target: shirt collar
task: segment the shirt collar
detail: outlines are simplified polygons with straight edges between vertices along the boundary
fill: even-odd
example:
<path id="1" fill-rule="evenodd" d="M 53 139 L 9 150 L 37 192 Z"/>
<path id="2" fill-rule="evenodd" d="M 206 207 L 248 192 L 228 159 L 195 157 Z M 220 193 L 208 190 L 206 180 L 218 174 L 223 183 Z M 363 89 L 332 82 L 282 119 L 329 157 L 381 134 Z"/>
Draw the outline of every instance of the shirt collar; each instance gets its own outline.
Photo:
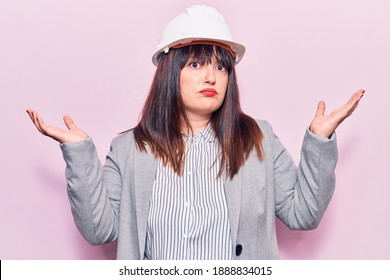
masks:
<path id="1" fill-rule="evenodd" d="M 210 122 L 203 130 L 192 137 L 188 135 L 183 134 L 184 136 L 187 140 L 197 142 L 201 140 L 209 142 L 214 142 L 215 140 L 215 135 Z"/>
<path id="2" fill-rule="evenodd" d="M 210 142 L 214 142 L 215 141 L 215 137 L 214 132 L 212 128 L 211 123 L 210 123 L 199 133 L 206 141 Z"/>

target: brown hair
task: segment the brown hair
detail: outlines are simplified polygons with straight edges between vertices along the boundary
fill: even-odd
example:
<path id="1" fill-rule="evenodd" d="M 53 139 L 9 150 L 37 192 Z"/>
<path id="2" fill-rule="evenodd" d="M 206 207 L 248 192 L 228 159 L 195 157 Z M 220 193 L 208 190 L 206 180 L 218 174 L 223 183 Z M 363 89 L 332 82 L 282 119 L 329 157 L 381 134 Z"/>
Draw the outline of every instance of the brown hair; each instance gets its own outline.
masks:
<path id="1" fill-rule="evenodd" d="M 184 107 L 180 92 L 180 71 L 186 64 L 190 57 L 195 57 L 201 62 L 211 62 L 213 55 L 220 64 L 228 70 L 228 83 L 224 101 L 220 107 L 213 113 L 210 121 L 213 130 L 221 148 L 221 164 L 220 177 L 225 168 L 231 180 L 248 157 L 251 151 L 255 149 L 259 159 L 263 158 L 262 142 L 263 135 L 255 120 L 242 112 L 240 105 L 239 94 L 233 57 L 224 48 L 208 45 L 192 45 L 181 48 L 171 49 L 167 54 L 162 53 L 159 58 L 159 63 L 138 124 L 134 129 L 135 140 L 140 151 L 146 151 L 146 143 L 150 148 L 153 154 L 162 161 L 164 165 L 170 165 L 178 175 L 182 175 L 185 155 L 185 143 L 181 131 L 182 125 L 181 121 L 185 122 L 186 126 L 192 131 Z"/>

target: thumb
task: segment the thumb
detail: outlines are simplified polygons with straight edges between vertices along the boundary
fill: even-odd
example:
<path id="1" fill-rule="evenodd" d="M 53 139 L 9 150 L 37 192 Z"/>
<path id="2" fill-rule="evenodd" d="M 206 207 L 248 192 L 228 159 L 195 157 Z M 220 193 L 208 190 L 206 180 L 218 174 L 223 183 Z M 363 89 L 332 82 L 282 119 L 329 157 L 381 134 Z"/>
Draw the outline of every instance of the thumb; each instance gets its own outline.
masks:
<path id="1" fill-rule="evenodd" d="M 65 124 L 69 130 L 76 128 L 77 128 L 71 117 L 67 115 L 66 114 L 63 118 Z"/>
<path id="2" fill-rule="evenodd" d="M 318 104 L 316 113 L 316 117 L 321 116 L 323 116 L 325 112 L 325 103 L 324 101 L 320 101 Z"/>

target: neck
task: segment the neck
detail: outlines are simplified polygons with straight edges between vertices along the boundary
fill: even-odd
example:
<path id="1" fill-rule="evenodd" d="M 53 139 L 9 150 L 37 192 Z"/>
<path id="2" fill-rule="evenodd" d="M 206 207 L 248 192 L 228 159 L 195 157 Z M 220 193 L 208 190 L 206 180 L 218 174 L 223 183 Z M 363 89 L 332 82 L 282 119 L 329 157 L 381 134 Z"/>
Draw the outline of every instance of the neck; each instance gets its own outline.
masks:
<path id="1" fill-rule="evenodd" d="M 195 135 L 200 132 L 207 126 L 210 121 L 210 117 L 193 117 L 189 115 L 188 114 L 188 119 L 190 124 L 190 128 L 187 127 L 184 122 L 181 123 L 183 123 L 182 127 L 182 131 L 184 134 L 191 135 Z M 191 131 L 192 128 L 192 133 Z"/>

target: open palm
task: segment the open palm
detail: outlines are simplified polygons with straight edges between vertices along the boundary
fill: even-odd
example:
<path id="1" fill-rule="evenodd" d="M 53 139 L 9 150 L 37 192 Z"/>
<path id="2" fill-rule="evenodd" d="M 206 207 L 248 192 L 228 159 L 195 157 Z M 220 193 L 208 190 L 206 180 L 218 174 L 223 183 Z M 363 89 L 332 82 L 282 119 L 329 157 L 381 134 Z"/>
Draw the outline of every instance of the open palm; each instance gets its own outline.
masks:
<path id="1" fill-rule="evenodd" d="M 50 125 L 46 124 L 36 111 L 29 109 L 26 111 L 39 132 L 46 136 L 50 137 L 59 142 L 62 143 L 79 142 L 87 139 L 88 135 L 83 131 L 76 126 L 70 116 L 64 116 L 63 120 L 65 124 L 68 129 L 67 130 L 63 129 Z"/>
<path id="2" fill-rule="evenodd" d="M 310 129 L 314 134 L 319 135 L 325 137 L 329 137 L 344 120 L 351 115 L 358 105 L 360 100 L 364 96 L 365 91 L 361 89 L 358 92 L 354 93 L 347 103 L 337 109 L 328 115 L 325 115 L 325 101 L 320 101 L 318 105 L 316 114 L 310 125 Z"/>

